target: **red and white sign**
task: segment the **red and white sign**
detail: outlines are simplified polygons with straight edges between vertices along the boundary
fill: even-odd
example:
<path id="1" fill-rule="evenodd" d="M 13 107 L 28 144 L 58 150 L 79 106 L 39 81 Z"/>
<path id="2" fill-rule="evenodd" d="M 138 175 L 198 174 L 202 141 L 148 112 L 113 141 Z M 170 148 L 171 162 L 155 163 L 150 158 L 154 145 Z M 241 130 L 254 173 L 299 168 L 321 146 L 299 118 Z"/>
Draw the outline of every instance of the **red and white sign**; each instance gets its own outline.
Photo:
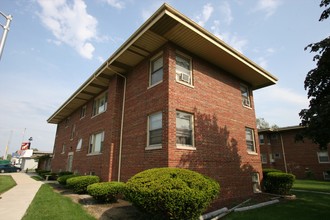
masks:
<path id="1" fill-rule="evenodd" d="M 30 142 L 23 142 L 21 146 L 21 150 L 26 150 L 30 149 Z"/>

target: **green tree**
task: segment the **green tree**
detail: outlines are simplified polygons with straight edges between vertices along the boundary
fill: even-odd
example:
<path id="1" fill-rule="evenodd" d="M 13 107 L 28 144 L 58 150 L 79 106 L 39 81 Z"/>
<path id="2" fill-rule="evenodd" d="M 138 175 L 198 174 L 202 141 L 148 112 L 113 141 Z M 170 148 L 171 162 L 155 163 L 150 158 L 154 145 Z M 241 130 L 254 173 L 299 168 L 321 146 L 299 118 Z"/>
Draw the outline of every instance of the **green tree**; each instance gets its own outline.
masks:
<path id="1" fill-rule="evenodd" d="M 308 137 L 320 146 L 320 149 L 326 149 L 330 141 L 330 35 L 328 37 L 316 43 L 309 44 L 305 49 L 317 54 L 312 59 L 317 62 L 317 66 L 308 72 L 304 84 L 305 90 L 308 90 L 309 105 L 309 109 L 302 109 L 299 115 L 301 119 L 301 125 L 306 127 L 300 137 Z M 329 17 L 330 13 L 330 0 L 321 0 L 320 7 L 325 7 L 325 10 L 321 14 L 319 21 L 323 21 Z"/>
<path id="2" fill-rule="evenodd" d="M 270 126 L 270 124 L 263 118 L 257 118 L 256 121 L 258 130 L 259 129 L 266 129 L 268 128 L 273 129 L 277 129 L 280 127 L 278 126 L 275 124 L 274 124 Z"/>

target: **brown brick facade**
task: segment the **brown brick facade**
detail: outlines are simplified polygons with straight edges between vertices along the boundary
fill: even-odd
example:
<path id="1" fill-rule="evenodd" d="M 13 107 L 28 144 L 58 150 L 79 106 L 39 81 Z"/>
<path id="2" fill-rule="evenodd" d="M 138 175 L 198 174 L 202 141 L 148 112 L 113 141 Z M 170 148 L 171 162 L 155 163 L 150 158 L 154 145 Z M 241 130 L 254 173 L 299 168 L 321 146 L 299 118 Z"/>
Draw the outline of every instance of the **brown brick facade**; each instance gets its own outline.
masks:
<path id="1" fill-rule="evenodd" d="M 245 127 L 252 128 L 256 133 L 255 115 L 252 92 L 250 96 L 252 108 L 243 107 L 240 86 L 242 81 L 226 72 L 195 56 L 171 43 L 169 43 L 135 66 L 133 70 L 126 74 L 126 94 L 124 115 L 120 180 L 125 181 L 138 172 L 155 167 L 180 167 L 194 170 L 216 179 L 221 184 L 221 199 L 226 199 L 251 195 L 253 191 L 252 186 L 252 173 L 259 173 L 261 178 L 261 166 L 258 139 L 255 132 L 256 154 L 247 154 Z M 54 172 L 68 169 L 68 155 L 73 155 L 72 171 L 84 174 L 95 173 L 104 181 L 118 181 L 119 148 L 124 80 L 120 75 L 116 75 L 110 79 L 109 87 L 106 91 L 108 95 L 107 110 L 99 115 L 92 117 L 93 98 L 88 101 L 86 114 L 85 118 L 80 118 L 80 109 L 76 110 L 68 119 L 59 123 L 56 135 L 52 168 Z M 176 145 L 176 110 L 192 114 L 194 121 L 194 143 L 195 149 L 178 149 Z M 157 112 L 162 112 L 162 145 L 160 149 L 147 150 L 147 132 L 148 115 Z M 192 58 L 193 86 L 184 85 L 176 81 L 175 74 L 176 64 L 175 57 L 178 50 Z M 149 59 L 160 52 L 163 54 L 163 81 L 159 84 L 149 88 Z M 105 131 L 102 154 L 88 155 L 89 136 L 98 131 Z M 77 151 L 76 149 L 79 138 L 83 139 L 81 150 Z M 75 133 L 71 139 L 71 129 L 75 124 Z M 63 144 L 65 144 L 65 151 L 61 152 Z"/>
<path id="2" fill-rule="evenodd" d="M 320 162 L 318 158 L 318 152 L 321 152 L 318 145 L 314 143 L 309 139 L 306 138 L 302 141 L 295 141 L 295 137 L 303 128 L 296 126 L 294 127 L 280 128 L 276 131 L 271 131 L 268 129 L 263 129 L 259 131 L 259 136 L 263 135 L 265 142 L 260 144 L 261 153 L 268 158 L 262 164 L 262 168 L 274 168 L 285 172 L 285 166 L 288 173 L 291 173 L 295 175 L 297 179 L 304 179 L 308 178 L 320 180 L 325 180 L 324 172 L 330 171 L 330 161 L 326 162 Z M 326 152 L 330 155 L 329 147 Z"/>

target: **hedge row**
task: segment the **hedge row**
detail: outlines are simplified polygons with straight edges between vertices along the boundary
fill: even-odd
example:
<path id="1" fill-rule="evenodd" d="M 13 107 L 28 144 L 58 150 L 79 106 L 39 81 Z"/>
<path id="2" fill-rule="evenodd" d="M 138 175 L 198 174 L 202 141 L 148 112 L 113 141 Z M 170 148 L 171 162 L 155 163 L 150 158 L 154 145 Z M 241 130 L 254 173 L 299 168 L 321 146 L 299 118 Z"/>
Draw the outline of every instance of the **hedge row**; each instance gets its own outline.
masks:
<path id="1" fill-rule="evenodd" d="M 66 185 L 76 193 L 88 193 L 95 199 L 100 202 L 113 202 L 117 201 L 118 195 L 123 195 L 144 213 L 150 214 L 153 218 L 166 219 L 193 219 L 198 218 L 201 214 L 218 195 L 220 190 L 219 184 L 214 180 L 200 174 L 196 172 L 184 169 L 174 168 L 156 168 L 141 172 L 132 177 L 126 184 L 121 182 L 99 182 L 99 177 L 95 176 L 79 176 L 71 174 L 62 176 L 57 179 L 60 184 Z"/>

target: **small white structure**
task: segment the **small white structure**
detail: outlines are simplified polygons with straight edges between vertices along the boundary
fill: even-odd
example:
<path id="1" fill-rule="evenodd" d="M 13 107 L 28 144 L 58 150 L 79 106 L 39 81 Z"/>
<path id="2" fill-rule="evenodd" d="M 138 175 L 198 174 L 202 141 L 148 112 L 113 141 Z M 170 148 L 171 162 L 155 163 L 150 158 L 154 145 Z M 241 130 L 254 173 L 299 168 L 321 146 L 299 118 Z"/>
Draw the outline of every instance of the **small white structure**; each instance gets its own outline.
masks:
<path id="1" fill-rule="evenodd" d="M 38 166 L 38 161 L 34 158 L 32 158 L 33 152 L 32 148 L 30 151 L 30 149 L 28 150 L 24 150 L 21 155 L 20 160 L 21 160 L 21 164 L 20 168 L 23 170 L 29 169 L 36 169 Z"/>

